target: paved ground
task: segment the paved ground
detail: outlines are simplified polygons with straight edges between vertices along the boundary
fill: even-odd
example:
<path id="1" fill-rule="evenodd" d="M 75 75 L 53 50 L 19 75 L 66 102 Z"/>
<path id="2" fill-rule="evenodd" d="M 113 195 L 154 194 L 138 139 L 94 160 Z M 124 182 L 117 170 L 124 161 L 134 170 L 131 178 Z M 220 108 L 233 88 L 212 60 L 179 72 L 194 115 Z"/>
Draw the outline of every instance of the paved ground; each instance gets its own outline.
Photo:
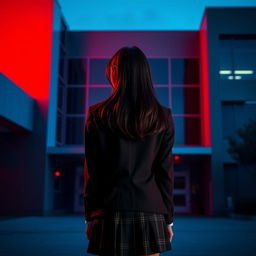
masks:
<path id="1" fill-rule="evenodd" d="M 81 216 L 65 216 L 63 217 L 28 217 L 4 219 L 0 219 L 0 255 L 3 256 L 66 256 L 90 256 L 86 252 L 88 242 L 85 236 L 85 225 Z M 222 256 L 226 255 L 239 256 L 256 256 L 256 220 L 244 220 L 223 218 L 179 217 L 175 217 L 174 235 L 172 243 L 173 250 L 160 255 L 163 256 Z"/>

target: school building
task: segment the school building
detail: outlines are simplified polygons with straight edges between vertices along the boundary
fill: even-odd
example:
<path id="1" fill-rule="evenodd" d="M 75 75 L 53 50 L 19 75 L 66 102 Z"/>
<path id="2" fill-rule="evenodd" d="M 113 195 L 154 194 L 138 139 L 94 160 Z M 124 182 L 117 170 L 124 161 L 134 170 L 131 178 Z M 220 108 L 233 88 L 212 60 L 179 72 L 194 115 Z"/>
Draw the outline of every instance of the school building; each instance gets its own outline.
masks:
<path id="1" fill-rule="evenodd" d="M 39 75 L 33 77 L 33 90 L 28 89 L 4 72 L 0 73 L 0 199 L 0 214 L 17 216 L 22 215 L 52 215 L 66 213 L 83 214 L 83 188 L 84 184 L 83 165 L 84 156 L 83 131 L 88 107 L 109 97 L 113 90 L 105 76 L 105 68 L 108 61 L 120 47 L 137 45 L 148 57 L 157 96 L 162 105 L 172 108 L 176 133 L 173 151 L 175 163 L 175 182 L 174 193 L 175 215 L 216 216 L 224 215 L 229 207 L 248 209 L 256 208 L 256 195 L 255 182 L 232 158 L 227 152 L 229 136 L 237 137 L 237 129 L 256 116 L 256 25 L 256 8 L 206 8 L 199 29 L 195 31 L 71 31 L 59 5 L 56 0 L 49 7 L 49 15 L 43 18 L 50 20 L 46 25 L 51 47 L 47 50 L 48 60 L 43 64 L 38 61 L 39 65 L 43 65 L 49 70 L 49 79 L 43 83 Z M 40 90 L 44 90 L 44 97 L 40 97 Z M 31 63 L 31 70 L 37 64 Z"/>

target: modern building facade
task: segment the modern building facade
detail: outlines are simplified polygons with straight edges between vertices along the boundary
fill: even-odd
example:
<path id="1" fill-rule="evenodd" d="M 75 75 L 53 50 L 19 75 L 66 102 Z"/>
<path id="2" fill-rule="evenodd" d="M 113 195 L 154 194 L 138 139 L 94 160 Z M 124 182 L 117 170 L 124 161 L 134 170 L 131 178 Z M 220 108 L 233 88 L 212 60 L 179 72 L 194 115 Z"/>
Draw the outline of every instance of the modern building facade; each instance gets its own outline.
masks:
<path id="1" fill-rule="evenodd" d="M 236 131 L 251 118 L 256 118 L 256 26 L 256 8 L 206 8 L 199 31 L 70 31 L 57 1 L 54 1 L 53 12 L 53 25 L 49 95 L 45 144 L 45 150 L 38 151 L 44 158 L 44 179 L 36 181 L 43 195 L 43 202 L 39 211 L 30 211 L 29 201 L 25 205 L 17 195 L 17 202 L 12 202 L 5 214 L 19 214 L 19 210 L 13 210 L 12 204 L 19 202 L 27 214 L 43 214 L 74 213 L 83 214 L 83 192 L 84 185 L 83 166 L 84 156 L 83 133 L 88 107 L 109 97 L 113 90 L 105 76 L 105 67 L 112 55 L 121 47 L 136 45 L 147 55 L 151 69 L 156 95 L 162 105 L 172 108 L 176 133 L 173 151 L 175 163 L 175 176 L 174 199 L 176 215 L 217 216 L 225 214 L 230 198 L 236 206 L 249 207 L 256 205 L 256 190 L 252 179 L 244 172 L 238 166 L 227 153 L 227 136 L 237 136 Z M 11 119 L 10 113 L 0 113 L 2 119 L 1 123 L 4 131 L 7 122 L 19 122 Z M 29 133 L 35 132 L 31 126 L 32 118 L 36 122 L 37 116 L 29 116 L 26 125 Z M 29 186 L 26 182 L 28 173 L 24 172 L 20 176 L 20 182 Z M 1 108 L 7 110 L 8 104 L 0 101 Z M 0 80 L 3 84 L 7 81 L 6 77 Z M 3 140 L 7 141 L 2 132 L 0 136 Z M 28 99 L 27 105 L 31 104 Z M 9 199 L 7 194 L 5 200 Z"/>

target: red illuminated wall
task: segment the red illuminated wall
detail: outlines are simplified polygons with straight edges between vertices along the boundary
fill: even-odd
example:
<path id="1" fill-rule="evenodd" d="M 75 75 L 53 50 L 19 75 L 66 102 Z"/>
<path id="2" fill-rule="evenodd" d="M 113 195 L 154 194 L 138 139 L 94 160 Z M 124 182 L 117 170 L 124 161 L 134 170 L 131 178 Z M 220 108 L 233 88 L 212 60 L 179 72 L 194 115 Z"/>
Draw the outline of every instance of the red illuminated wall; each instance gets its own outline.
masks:
<path id="1" fill-rule="evenodd" d="M 200 45 L 200 61 L 201 65 L 200 66 L 201 70 L 200 75 L 201 73 L 201 93 L 202 95 L 201 100 L 202 122 L 202 140 L 203 138 L 202 145 L 204 146 L 211 147 L 211 135 L 210 112 L 210 97 L 209 93 L 210 88 L 209 79 L 209 66 L 208 51 L 207 18 L 207 12 L 204 12 L 204 14 L 201 25 L 199 33 Z M 209 168 L 211 160 L 210 158 L 206 160 L 208 161 L 203 163 L 205 171 L 204 182 L 204 201 L 208 203 L 206 203 L 206 214 L 210 217 L 213 213 L 213 197 L 212 176 L 212 172 Z"/>
<path id="2" fill-rule="evenodd" d="M 40 215 L 44 214 L 45 208 L 44 204 L 45 198 L 45 192 L 46 144 L 48 104 L 49 98 L 50 72 L 52 35 L 53 9 L 53 0 L 2 0 L 0 3 L 0 30 L 1 34 L 0 45 L 0 71 L 14 83 L 29 95 L 36 100 L 33 109 L 33 131 L 29 133 L 24 134 L 17 132 L 8 133 L 0 132 L 0 203 L 0 215 L 16 216 L 21 215 Z"/>
<path id="3" fill-rule="evenodd" d="M 0 71 L 28 94 L 34 98 L 39 99 L 39 98 L 44 99 L 48 98 L 49 91 L 51 46 L 52 28 L 53 0 L 9 0 L 5 1 L 0 1 L 0 29 L 1 33 L 0 48 Z"/>
<path id="4" fill-rule="evenodd" d="M 200 56 L 201 64 L 200 66 L 201 70 L 200 75 L 201 73 L 201 91 L 202 95 L 201 99 L 202 121 L 202 146 L 211 146 L 211 138 L 210 133 L 211 135 L 210 128 L 211 128 L 210 123 L 210 110 L 209 108 L 210 104 L 209 99 L 210 101 L 209 92 L 209 80 L 208 59 L 208 51 L 207 30 L 207 15 L 205 11 L 203 18 L 201 26 L 199 33 L 200 41 Z"/>

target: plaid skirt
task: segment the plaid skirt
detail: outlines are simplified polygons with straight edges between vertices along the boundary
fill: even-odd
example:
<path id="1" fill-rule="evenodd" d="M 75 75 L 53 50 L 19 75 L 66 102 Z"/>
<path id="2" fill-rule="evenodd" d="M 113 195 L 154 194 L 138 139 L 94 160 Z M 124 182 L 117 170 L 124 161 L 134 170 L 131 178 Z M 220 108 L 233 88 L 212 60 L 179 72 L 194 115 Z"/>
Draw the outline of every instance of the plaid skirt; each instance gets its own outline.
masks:
<path id="1" fill-rule="evenodd" d="M 92 231 L 87 250 L 87 253 L 96 254 L 102 256 L 129 256 L 148 255 L 156 253 L 160 253 L 165 251 L 172 250 L 172 248 L 168 233 L 168 229 L 163 214 L 155 213 L 149 213 L 138 211 L 116 211 L 111 214 L 106 214 L 102 217 L 93 220 L 92 227 Z"/>

